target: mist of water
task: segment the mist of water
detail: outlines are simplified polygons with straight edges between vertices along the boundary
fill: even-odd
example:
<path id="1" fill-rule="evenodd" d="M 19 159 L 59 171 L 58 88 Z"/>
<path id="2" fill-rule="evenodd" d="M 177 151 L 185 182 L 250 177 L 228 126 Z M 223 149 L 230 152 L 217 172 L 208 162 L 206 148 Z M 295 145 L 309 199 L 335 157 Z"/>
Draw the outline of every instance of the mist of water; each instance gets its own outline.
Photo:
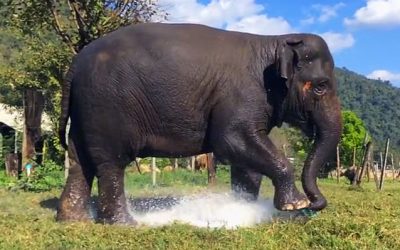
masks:
<path id="1" fill-rule="evenodd" d="M 274 208 L 272 200 L 266 200 L 260 199 L 256 202 L 249 202 L 238 199 L 227 193 L 209 193 L 205 194 L 200 194 L 179 198 L 172 198 L 169 202 L 167 206 L 162 205 L 166 200 L 149 204 L 142 204 L 147 206 L 147 211 L 140 211 L 137 206 L 132 208 L 132 215 L 140 224 L 148 226 L 159 226 L 171 224 L 174 222 L 186 223 L 194 226 L 201 227 L 217 228 L 222 227 L 232 229 L 239 227 L 249 227 L 261 223 L 270 221 L 281 213 Z"/>

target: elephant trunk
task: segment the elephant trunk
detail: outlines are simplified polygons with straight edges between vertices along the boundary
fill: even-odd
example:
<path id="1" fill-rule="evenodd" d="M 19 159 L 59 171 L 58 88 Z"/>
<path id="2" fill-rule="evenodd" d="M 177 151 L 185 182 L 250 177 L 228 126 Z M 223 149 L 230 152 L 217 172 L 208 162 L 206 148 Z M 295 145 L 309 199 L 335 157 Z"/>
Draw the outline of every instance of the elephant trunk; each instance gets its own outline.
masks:
<path id="1" fill-rule="evenodd" d="M 340 105 L 338 100 L 335 96 L 330 102 L 321 102 L 319 107 L 313 111 L 312 118 L 316 126 L 316 137 L 311 150 L 309 153 L 305 162 L 302 174 L 302 182 L 304 191 L 311 202 L 310 209 L 315 210 L 321 210 L 327 206 L 327 202 L 317 186 L 317 176 L 320 169 L 326 162 L 330 160 L 333 155 L 340 140 L 342 129 L 342 123 L 340 109 Z"/>

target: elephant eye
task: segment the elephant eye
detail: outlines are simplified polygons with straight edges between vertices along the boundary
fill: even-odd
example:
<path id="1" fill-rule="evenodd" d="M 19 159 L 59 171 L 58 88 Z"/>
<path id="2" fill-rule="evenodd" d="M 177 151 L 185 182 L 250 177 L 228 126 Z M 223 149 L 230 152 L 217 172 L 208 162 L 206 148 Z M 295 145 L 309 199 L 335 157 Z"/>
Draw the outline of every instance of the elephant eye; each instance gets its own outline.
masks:
<path id="1" fill-rule="evenodd" d="M 300 70 L 305 66 L 305 62 L 300 61 L 296 64 L 296 68 L 299 70 Z"/>
<path id="2" fill-rule="evenodd" d="M 320 84 L 313 88 L 313 91 L 316 95 L 321 96 L 325 94 L 327 90 L 327 87 L 325 83 L 320 83 Z"/>

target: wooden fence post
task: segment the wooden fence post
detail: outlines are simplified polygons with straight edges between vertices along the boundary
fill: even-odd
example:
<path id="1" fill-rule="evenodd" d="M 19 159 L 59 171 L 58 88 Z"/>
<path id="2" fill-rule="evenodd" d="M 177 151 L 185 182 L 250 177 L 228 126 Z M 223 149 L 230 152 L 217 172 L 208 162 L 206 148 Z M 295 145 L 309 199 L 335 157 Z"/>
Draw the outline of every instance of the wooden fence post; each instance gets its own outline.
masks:
<path id="1" fill-rule="evenodd" d="M 339 147 L 338 145 L 336 149 L 337 165 L 336 169 L 337 175 L 337 183 L 341 182 L 340 181 L 340 156 Z"/>
<path id="2" fill-rule="evenodd" d="M 395 174 L 394 161 L 393 152 L 391 155 L 391 160 L 392 172 L 392 176 L 394 182 L 395 179 Z"/>
<path id="3" fill-rule="evenodd" d="M 14 135 L 14 154 L 17 154 L 18 152 L 18 132 L 19 131 L 15 130 Z"/>
<path id="4" fill-rule="evenodd" d="M 387 162 L 387 156 L 389 148 L 390 140 L 390 138 L 388 138 L 386 142 L 385 152 L 383 166 L 381 168 L 381 176 L 380 181 L 379 190 L 382 190 L 385 176 L 384 177 L 385 171 L 385 170 Z"/>
<path id="5" fill-rule="evenodd" d="M 152 182 L 153 188 L 156 184 L 156 170 L 155 172 L 156 164 L 156 158 L 154 157 L 152 157 L 151 167 L 152 175 Z"/>
<path id="6" fill-rule="evenodd" d="M 351 184 L 354 186 L 355 184 L 356 186 L 356 182 L 358 178 L 358 167 L 356 167 L 356 147 L 354 147 L 353 150 L 353 160 L 352 167 L 355 172 L 355 177 L 352 182 Z"/>
<path id="7" fill-rule="evenodd" d="M 3 136 L 0 132 L 0 159 L 3 159 Z"/>
<path id="8" fill-rule="evenodd" d="M 68 153 L 68 150 L 65 150 L 64 167 L 64 175 L 65 179 L 67 179 L 69 174 L 70 165 Z"/>
<path id="9" fill-rule="evenodd" d="M 370 175 L 369 177 L 370 171 L 373 172 L 372 165 L 373 167 L 373 144 L 371 144 L 370 154 L 368 154 L 368 161 L 367 170 L 368 176 L 367 180 L 369 183 L 370 179 Z"/>
<path id="10" fill-rule="evenodd" d="M 213 186 L 214 185 L 216 184 L 216 167 L 214 159 L 213 153 L 208 153 L 207 156 L 207 164 L 208 180 L 208 184 Z"/>
<path id="11" fill-rule="evenodd" d="M 195 169 L 195 164 L 196 158 L 197 157 L 193 156 L 191 158 L 191 170 L 194 171 Z"/>
<path id="12" fill-rule="evenodd" d="M 374 164 L 373 166 L 374 178 L 376 185 L 377 191 L 379 188 L 379 177 L 378 175 L 379 171 L 378 164 Z"/>
<path id="13" fill-rule="evenodd" d="M 174 160 L 174 165 L 173 169 L 174 171 L 178 169 L 178 160 L 176 157 Z"/>
<path id="14" fill-rule="evenodd" d="M 357 185 L 360 186 L 362 179 L 364 173 L 367 166 L 370 153 L 372 142 L 368 142 L 366 146 L 365 152 L 363 158 L 362 166 L 359 175 L 357 177 Z"/>

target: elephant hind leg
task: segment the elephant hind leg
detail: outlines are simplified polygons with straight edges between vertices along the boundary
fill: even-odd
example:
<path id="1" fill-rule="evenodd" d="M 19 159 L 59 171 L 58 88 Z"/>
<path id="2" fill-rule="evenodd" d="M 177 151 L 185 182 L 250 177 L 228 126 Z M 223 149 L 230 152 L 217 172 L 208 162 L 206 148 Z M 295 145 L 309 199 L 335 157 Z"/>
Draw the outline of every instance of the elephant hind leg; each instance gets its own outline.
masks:
<path id="1" fill-rule="evenodd" d="M 124 189 L 124 166 L 119 164 L 107 161 L 98 165 L 97 166 L 97 173 L 99 194 L 98 205 L 98 222 L 102 223 L 113 224 L 123 224 L 136 225 L 137 223 L 132 217 L 129 212 L 128 208 L 125 194 Z"/>
<path id="2" fill-rule="evenodd" d="M 68 153 L 70 165 L 68 177 L 58 205 L 56 220 L 59 221 L 81 221 L 90 220 L 89 209 L 89 202 L 94 175 L 94 171 L 83 157 L 79 157 L 78 154 L 75 142 L 70 137 L 69 142 Z"/>
<path id="3" fill-rule="evenodd" d="M 231 166 L 231 187 L 234 192 L 236 196 L 251 201 L 257 200 L 259 193 L 261 183 L 262 179 L 262 174 L 253 171 L 249 169 L 245 169 L 237 166 Z"/>

